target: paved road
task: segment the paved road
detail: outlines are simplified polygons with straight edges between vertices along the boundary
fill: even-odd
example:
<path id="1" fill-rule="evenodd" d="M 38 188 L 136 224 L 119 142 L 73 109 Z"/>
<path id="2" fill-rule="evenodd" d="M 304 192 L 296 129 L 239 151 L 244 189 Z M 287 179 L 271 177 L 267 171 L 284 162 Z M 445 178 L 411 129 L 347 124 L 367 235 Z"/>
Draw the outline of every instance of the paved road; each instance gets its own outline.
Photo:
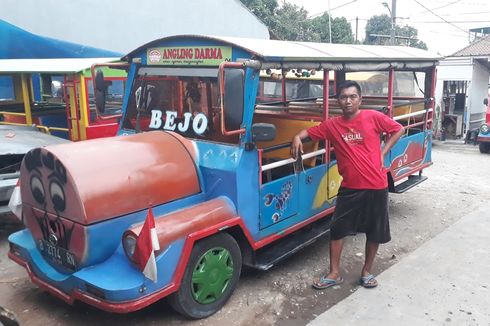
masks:
<path id="1" fill-rule="evenodd" d="M 313 320 L 308 326 L 333 325 L 429 325 L 490 325 L 490 203 L 464 217 L 437 236 L 424 244 L 401 261 L 378 276 L 379 286 L 374 289 L 359 289 L 353 294 Z"/>

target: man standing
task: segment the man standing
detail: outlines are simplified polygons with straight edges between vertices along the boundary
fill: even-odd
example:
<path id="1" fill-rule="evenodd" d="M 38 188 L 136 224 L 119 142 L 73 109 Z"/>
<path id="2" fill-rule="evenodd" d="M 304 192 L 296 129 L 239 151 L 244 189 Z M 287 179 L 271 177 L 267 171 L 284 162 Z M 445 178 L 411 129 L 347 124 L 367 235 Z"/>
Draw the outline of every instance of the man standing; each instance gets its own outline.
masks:
<path id="1" fill-rule="evenodd" d="M 366 233 L 365 262 L 361 272 L 360 284 L 367 288 L 377 287 L 377 281 L 371 273 L 372 266 L 380 243 L 385 243 L 391 240 L 388 213 L 388 187 L 386 170 L 383 165 L 383 158 L 404 133 L 404 128 L 399 124 L 382 113 L 371 110 L 359 110 L 362 99 L 360 86 L 357 82 L 346 80 L 338 86 L 338 102 L 342 110 L 341 116 L 326 120 L 317 126 L 303 130 L 293 137 L 291 148 L 291 154 L 293 158 L 297 158 L 299 153 L 303 153 L 302 140 L 308 137 L 314 140 L 324 139 L 330 141 L 335 151 L 339 172 L 343 178 L 337 199 L 330 239 L 330 271 L 313 283 L 313 288 L 324 289 L 342 283 L 343 279 L 340 273 L 340 261 L 343 245 L 343 238 L 348 235 L 354 235 L 358 232 Z M 380 138 L 383 133 L 391 135 L 381 149 Z"/>

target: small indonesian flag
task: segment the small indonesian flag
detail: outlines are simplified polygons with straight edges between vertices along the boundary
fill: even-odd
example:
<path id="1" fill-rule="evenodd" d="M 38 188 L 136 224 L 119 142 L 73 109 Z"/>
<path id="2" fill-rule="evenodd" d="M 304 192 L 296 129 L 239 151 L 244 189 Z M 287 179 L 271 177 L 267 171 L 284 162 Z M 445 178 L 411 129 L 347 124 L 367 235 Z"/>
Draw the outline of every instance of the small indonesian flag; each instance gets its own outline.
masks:
<path id="1" fill-rule="evenodd" d="M 153 213 L 151 207 L 150 207 L 144 224 L 137 239 L 133 259 L 145 276 L 155 282 L 157 281 L 157 269 L 154 251 L 160 249 L 157 235 L 155 227 L 155 223 Z"/>
<path id="2" fill-rule="evenodd" d="M 20 219 L 18 220 L 22 220 L 22 204 L 20 188 L 20 180 L 18 180 L 16 186 L 15 186 L 9 201 L 8 206 L 13 213 Z"/>

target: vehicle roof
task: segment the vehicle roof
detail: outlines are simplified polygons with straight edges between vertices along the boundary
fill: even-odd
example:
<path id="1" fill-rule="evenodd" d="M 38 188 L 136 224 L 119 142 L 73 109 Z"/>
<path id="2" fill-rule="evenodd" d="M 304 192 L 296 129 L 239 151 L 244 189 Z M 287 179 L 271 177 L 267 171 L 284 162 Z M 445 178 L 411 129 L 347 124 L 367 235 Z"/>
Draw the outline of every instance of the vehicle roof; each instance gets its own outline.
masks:
<path id="1" fill-rule="evenodd" d="M 75 73 L 90 68 L 94 64 L 107 63 L 121 60 L 118 58 L 59 58 L 55 59 L 0 59 L 0 73 L 68 73 Z"/>
<path id="2" fill-rule="evenodd" d="M 287 63 L 294 63 L 290 66 L 304 66 L 308 63 L 331 63 L 327 66 L 319 65 L 323 68 L 342 69 L 341 63 L 379 63 L 392 62 L 400 67 L 399 63 L 408 64 L 412 63 L 418 66 L 424 62 L 423 66 L 433 65 L 443 57 L 422 49 L 400 46 L 390 46 L 343 44 L 288 41 L 232 37 L 200 35 L 175 35 L 152 41 L 127 54 L 123 59 L 127 60 L 146 48 L 156 46 L 163 42 L 178 39 L 205 39 L 240 48 L 248 52 L 256 59 L 262 62 L 262 67 L 285 67 Z"/>

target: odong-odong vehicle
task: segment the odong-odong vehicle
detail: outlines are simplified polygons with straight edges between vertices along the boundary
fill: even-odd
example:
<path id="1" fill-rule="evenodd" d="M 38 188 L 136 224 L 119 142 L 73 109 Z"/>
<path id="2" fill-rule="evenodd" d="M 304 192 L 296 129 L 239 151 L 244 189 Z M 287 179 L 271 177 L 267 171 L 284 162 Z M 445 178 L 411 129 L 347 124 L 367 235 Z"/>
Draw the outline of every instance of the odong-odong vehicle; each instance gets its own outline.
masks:
<path id="1" fill-rule="evenodd" d="M 45 145 L 62 143 L 68 140 L 76 141 L 117 135 L 118 121 L 121 116 L 121 109 L 126 77 L 125 65 L 120 63 L 106 64 L 119 58 L 58 58 L 56 59 L 0 59 L 0 133 L 3 139 L 0 145 L 0 212 L 10 212 L 7 204 L 18 180 L 21 161 L 28 150 Z M 104 80 L 99 82 L 99 90 L 94 90 L 92 70 L 100 63 L 104 63 Z M 106 97 L 106 105 L 96 110 L 95 101 L 95 93 Z"/>
<path id="2" fill-rule="evenodd" d="M 484 100 L 484 104 L 487 105 L 487 109 L 485 119 L 485 121 L 479 129 L 478 133 L 477 140 L 479 143 L 479 149 L 481 153 L 489 153 L 490 151 L 490 95 L 489 98 Z"/>
<path id="3" fill-rule="evenodd" d="M 55 59 L 0 59 L 0 124 L 9 125 L 35 126 L 43 132 L 74 141 L 115 136 L 118 129 L 118 120 L 121 116 L 122 101 L 126 82 L 126 65 L 115 62 L 119 58 L 59 58 Z M 106 97 L 107 105 L 96 111 L 95 100 L 95 92 L 92 81 L 97 77 L 92 74 L 92 69 L 103 63 L 104 80 L 100 87 L 100 93 Z"/>
<path id="4" fill-rule="evenodd" d="M 328 142 L 305 143 L 303 156 L 296 161 L 289 157 L 290 142 L 294 133 L 341 113 L 331 86 L 349 77 L 367 81 L 366 74 L 376 72 L 387 78 L 377 77 L 377 84 L 364 95 L 361 109 L 379 110 L 403 124 L 407 131 L 385 158 L 391 192 L 402 192 L 423 181 L 422 170 L 431 165 L 431 128 L 434 104 L 435 67 L 439 58 L 423 50 L 404 47 L 345 45 L 183 35 L 163 38 L 142 46 L 122 58 L 130 63 L 119 136 L 31 150 L 26 156 L 21 167 L 22 209 L 27 228 L 11 235 L 9 257 L 26 268 L 33 282 L 68 303 L 80 300 L 104 310 L 116 312 L 136 311 L 166 296 L 175 309 L 190 318 L 202 318 L 213 314 L 223 306 L 236 287 L 243 265 L 265 270 L 327 233 L 341 180 L 332 148 Z M 321 78 L 321 93 L 316 92 L 318 84 L 305 96 L 287 94 L 288 72 L 294 71 L 295 77 L 310 80 Z M 411 82 L 405 93 L 394 93 L 401 79 L 405 84 L 408 77 Z M 282 78 L 271 76 L 275 69 L 279 69 Z M 156 236 L 157 244 L 146 242 Z"/>

